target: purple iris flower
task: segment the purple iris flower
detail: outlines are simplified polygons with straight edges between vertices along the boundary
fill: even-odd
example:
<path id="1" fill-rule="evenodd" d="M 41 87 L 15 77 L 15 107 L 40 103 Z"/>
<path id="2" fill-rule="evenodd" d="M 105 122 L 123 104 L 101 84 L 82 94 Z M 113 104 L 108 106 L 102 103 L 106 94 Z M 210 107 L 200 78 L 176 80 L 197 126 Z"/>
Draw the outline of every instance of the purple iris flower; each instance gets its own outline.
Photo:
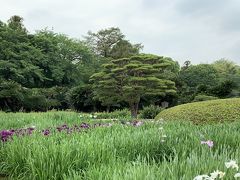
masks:
<path id="1" fill-rule="evenodd" d="M 82 128 L 86 129 L 90 128 L 90 125 L 86 123 L 83 123 L 79 126 Z"/>
<path id="2" fill-rule="evenodd" d="M 7 130 L 2 130 L 4 131 L 0 131 L 0 137 L 2 142 L 5 142 L 9 140 L 10 139 L 12 139 L 12 135 L 13 137 L 14 132 Z"/>
<path id="3" fill-rule="evenodd" d="M 44 130 L 43 129 L 43 134 L 44 136 L 48 136 L 50 134 L 50 130 L 48 129 Z"/>

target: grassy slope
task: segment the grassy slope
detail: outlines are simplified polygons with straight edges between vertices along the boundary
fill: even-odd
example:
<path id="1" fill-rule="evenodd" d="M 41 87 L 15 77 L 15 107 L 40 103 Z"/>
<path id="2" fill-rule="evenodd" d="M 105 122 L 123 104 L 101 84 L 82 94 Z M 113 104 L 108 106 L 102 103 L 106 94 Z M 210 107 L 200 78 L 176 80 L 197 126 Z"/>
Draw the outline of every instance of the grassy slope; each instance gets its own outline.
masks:
<path id="1" fill-rule="evenodd" d="M 156 118 L 157 119 L 163 118 L 165 120 L 184 120 L 191 121 L 195 123 L 213 122 L 217 122 L 230 121 L 240 120 L 240 98 L 234 98 L 230 99 L 227 99 L 215 100 L 199 102 L 191 103 L 186 104 L 167 109 L 161 112 Z"/>

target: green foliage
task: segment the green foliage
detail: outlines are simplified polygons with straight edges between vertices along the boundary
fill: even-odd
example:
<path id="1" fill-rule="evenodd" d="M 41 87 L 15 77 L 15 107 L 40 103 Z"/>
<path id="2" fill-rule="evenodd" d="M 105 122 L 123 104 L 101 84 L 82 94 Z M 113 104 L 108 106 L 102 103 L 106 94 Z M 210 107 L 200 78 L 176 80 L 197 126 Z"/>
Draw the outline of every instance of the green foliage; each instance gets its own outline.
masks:
<path id="1" fill-rule="evenodd" d="M 206 101 L 210 100 L 214 100 L 218 99 L 218 97 L 205 95 L 203 94 L 198 94 L 197 97 L 196 95 L 193 101 L 193 102 Z"/>
<path id="2" fill-rule="evenodd" d="M 140 44 L 131 44 L 129 41 L 125 40 L 121 40 L 115 44 L 111 50 L 110 54 L 110 58 L 111 57 L 115 59 L 124 58 L 124 57 L 128 57 L 139 54 L 139 51 L 144 47 Z"/>
<path id="3" fill-rule="evenodd" d="M 43 56 L 42 52 L 31 44 L 30 37 L 24 29 L 23 25 L 21 24 L 22 18 L 15 16 L 9 20 L 9 23 L 4 25 L 0 30 L 0 40 L 1 38 L 0 45 L 0 76 L 6 81 L 14 81 L 26 87 L 30 87 L 37 86 L 46 78 L 43 73 L 42 69 L 35 63 L 42 60 Z"/>
<path id="4" fill-rule="evenodd" d="M 95 53 L 103 57 L 110 57 L 110 54 L 111 50 L 113 47 L 115 45 L 124 38 L 124 36 L 120 30 L 119 28 L 111 27 L 111 28 L 100 30 L 96 33 L 94 33 L 90 31 L 88 32 L 88 36 L 85 37 L 86 39 L 87 44 L 92 48 Z"/>
<path id="5" fill-rule="evenodd" d="M 139 54 L 139 51 L 144 47 L 140 44 L 132 44 L 127 40 L 124 39 L 125 37 L 119 28 L 113 27 L 111 27 L 111 28 L 99 30 L 98 32 L 94 33 L 90 31 L 89 31 L 87 36 L 85 37 L 86 41 L 86 42 L 91 49 L 98 55 L 105 58 L 112 58 L 117 59 L 127 57 L 129 57 L 133 55 Z"/>
<path id="6" fill-rule="evenodd" d="M 74 85 L 87 80 L 82 79 L 83 75 L 78 69 L 83 69 L 83 67 L 87 62 L 90 65 L 94 58 L 93 54 L 91 52 L 84 44 L 84 43 L 78 40 L 68 38 L 66 35 L 61 34 L 57 34 L 51 31 L 43 30 L 37 33 L 31 40 L 34 45 L 44 53 L 44 59 L 40 62 L 37 63 L 44 71 L 45 76 L 49 79 L 45 82 L 44 86 L 51 87 L 55 85 L 61 86 Z M 91 71 L 88 72 L 91 73 L 92 69 L 87 68 Z M 88 71 L 83 71 L 86 73 Z"/>
<path id="7" fill-rule="evenodd" d="M 186 61 L 184 67 L 182 67 L 180 72 L 176 81 L 176 84 L 178 92 L 179 100 L 179 104 L 184 103 L 191 102 L 196 94 L 197 93 L 207 93 L 206 91 L 208 88 L 217 84 L 217 72 L 215 68 L 208 64 L 190 65 L 190 61 Z M 211 81 L 210 83 L 208 82 Z"/>
<path id="8" fill-rule="evenodd" d="M 162 110 L 162 108 L 158 106 L 150 105 L 151 106 L 144 107 L 142 111 L 141 109 L 140 116 L 140 118 L 147 119 L 154 119 Z"/>
<path id="9" fill-rule="evenodd" d="M 230 121 L 236 121 L 240 120 L 240 110 L 239 112 L 240 104 L 240 98 L 232 98 L 230 99 L 223 99 L 207 101 L 191 103 L 186 104 L 167 109 L 159 113 L 159 115 L 154 119 L 158 119 L 162 118 L 167 121 L 170 120 L 191 121 L 191 122 L 199 124 L 204 123 L 208 123 Z"/>
<path id="10" fill-rule="evenodd" d="M 185 69 L 180 72 L 180 79 L 184 82 L 189 86 L 192 87 L 196 87 L 200 84 L 207 84 L 211 86 L 213 86 L 217 84 L 217 80 L 218 76 L 217 71 L 212 65 L 208 64 L 200 64 L 198 65 L 192 65 Z"/>
<path id="11" fill-rule="evenodd" d="M 93 84 L 94 94 L 95 98 L 101 101 L 105 105 L 112 105 L 121 102 L 125 102 L 129 104 L 131 110 L 132 116 L 136 118 L 137 114 L 138 106 L 140 99 L 146 96 L 163 96 L 167 94 L 175 94 L 175 86 L 174 82 L 169 79 L 165 76 L 165 70 L 170 70 L 175 63 L 172 59 L 156 56 L 155 55 L 141 54 L 143 55 L 133 56 L 129 58 L 125 58 L 114 60 L 107 64 L 103 65 L 104 68 L 102 72 L 95 74 L 91 77 Z"/>
<path id="12" fill-rule="evenodd" d="M 189 68 L 191 65 L 191 61 L 187 60 L 186 62 L 185 60 L 183 67 L 182 65 L 181 70 L 185 70 Z"/>
<path id="13" fill-rule="evenodd" d="M 6 23 L 0 21 L 0 81 L 2 85 L 0 90 L 1 96 L 0 109 L 7 111 L 45 111 L 48 109 L 66 109 L 72 107 L 79 111 L 102 111 L 103 109 L 107 111 L 119 108 L 121 109 L 126 107 L 124 103 L 128 103 L 131 108 L 132 115 L 136 117 L 139 103 L 140 105 L 159 104 L 163 101 L 169 101 L 171 106 L 178 104 L 192 102 L 197 94 L 204 94 L 221 98 L 239 97 L 240 93 L 240 66 L 229 60 L 225 59 L 221 59 L 211 64 L 207 64 L 191 65 L 191 61 L 186 61 L 180 71 L 179 64 L 170 58 L 146 54 L 139 54 L 143 47 L 142 44 L 132 44 L 124 35 L 119 28 L 114 28 L 102 29 L 95 33 L 89 32 L 84 41 L 71 38 L 66 35 L 53 32 L 46 29 L 40 30 L 33 34 L 29 32 L 24 25 L 22 17 L 15 15 L 10 18 Z M 87 89 L 78 87 L 88 87 Z"/>
<path id="14" fill-rule="evenodd" d="M 53 108 L 58 109 L 67 109 L 68 105 L 65 96 L 66 92 L 67 94 L 67 89 L 62 87 L 47 88 L 41 89 L 33 89 L 25 88 L 18 84 L 10 81 L 11 82 L 5 82 L 1 83 L 0 88 L 0 98 L 1 102 L 0 105 L 0 109 L 4 110 L 5 111 L 14 111 L 12 112 L 21 111 L 46 111 Z"/>
<path id="15" fill-rule="evenodd" d="M 214 96 L 220 98 L 239 97 L 240 77 L 239 70 L 239 66 L 228 60 L 222 59 L 217 61 L 212 64 L 208 64 L 190 65 L 190 62 L 187 61 L 185 65 L 181 70 L 178 79 L 177 77 L 176 85 L 178 90 L 177 95 L 178 93 L 178 104 L 187 103 L 191 102 L 197 94 L 205 94 L 209 96 Z"/>
<path id="16" fill-rule="evenodd" d="M 0 23 L 0 80 L 2 84 L 1 90 L 1 99 L 0 108 L 4 110 L 16 111 L 23 110 L 30 111 L 28 110 L 37 111 L 55 108 L 60 109 L 64 109 L 68 108 L 66 96 L 67 89 L 76 85 L 88 83 L 89 77 L 99 69 L 101 62 L 84 43 L 78 40 L 69 38 L 65 35 L 52 32 L 45 29 L 37 32 L 36 34 L 30 34 L 23 25 L 23 18 L 16 16 L 12 16 L 7 23 Z"/>
<path id="17" fill-rule="evenodd" d="M 44 97 L 46 96 L 40 95 L 33 95 L 29 96 L 29 94 L 24 100 L 23 105 L 24 103 L 24 109 L 27 111 L 47 111 L 50 106 L 50 105 L 46 98 Z"/>
<path id="18" fill-rule="evenodd" d="M 7 82 L 1 82 L 0 87 L 0 109 L 7 111 L 15 111 L 13 112 L 20 110 L 22 106 L 24 99 L 24 93 L 23 95 L 24 90 L 23 90 L 22 86 L 15 82 L 11 81 Z"/>
<path id="19" fill-rule="evenodd" d="M 222 98 L 226 97 L 231 94 L 231 93 L 233 90 L 235 86 L 233 81 L 229 80 L 226 80 L 222 82 L 218 85 L 217 85 L 210 89 L 210 93 L 218 97 Z"/>
<path id="20" fill-rule="evenodd" d="M 83 111 L 87 112 L 92 111 L 96 109 L 97 104 L 99 104 L 97 101 L 93 100 L 93 94 L 92 89 L 90 85 L 79 85 L 81 86 L 77 86 L 71 89 L 68 94 L 68 98 L 69 102 L 74 109 L 78 111 Z"/>
<path id="21" fill-rule="evenodd" d="M 222 59 L 215 61 L 213 64 L 214 68 L 215 67 L 219 74 L 222 79 L 224 80 L 228 79 L 229 80 L 234 80 L 232 79 L 236 78 L 237 73 L 240 67 L 235 63 L 229 60 L 223 59 Z"/>
<path id="22" fill-rule="evenodd" d="M 15 15 L 11 17 L 8 21 L 8 26 L 12 29 L 17 30 L 15 31 L 20 31 L 26 33 L 27 31 L 23 24 L 23 18 L 19 16 Z"/>
<path id="23" fill-rule="evenodd" d="M 117 120 L 126 119 L 130 119 L 131 115 L 129 110 L 128 109 L 125 109 L 121 110 L 115 110 L 112 112 L 108 112 L 110 113 L 106 112 L 96 113 L 97 117 L 97 119 L 119 119 Z"/>
<path id="24" fill-rule="evenodd" d="M 24 103 L 28 105 L 26 109 L 28 112 L 30 107 L 30 111 L 45 111 L 51 109 L 60 109 L 58 110 L 66 109 L 70 106 L 69 105 L 66 97 L 68 92 L 68 88 L 66 87 L 59 87 L 55 86 L 57 87 L 47 88 L 39 88 L 29 89 L 29 91 L 27 94 L 27 96 Z M 39 102 L 35 102 L 34 100 L 35 98 L 39 98 Z M 42 105 L 38 104 L 42 101 Z"/>

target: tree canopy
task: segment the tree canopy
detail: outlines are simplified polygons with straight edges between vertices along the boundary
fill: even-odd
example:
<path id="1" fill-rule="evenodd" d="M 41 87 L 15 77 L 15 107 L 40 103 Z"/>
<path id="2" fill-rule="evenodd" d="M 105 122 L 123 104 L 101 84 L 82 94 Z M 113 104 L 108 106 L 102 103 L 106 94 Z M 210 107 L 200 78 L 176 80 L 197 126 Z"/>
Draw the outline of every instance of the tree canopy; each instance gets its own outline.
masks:
<path id="1" fill-rule="evenodd" d="M 143 47 L 141 44 L 131 44 L 128 40 L 124 40 L 125 36 L 121 31 L 119 28 L 111 27 L 112 28 L 102 29 L 95 33 L 89 31 L 87 36 L 85 36 L 86 42 L 96 54 L 106 58 L 110 57 L 115 59 L 119 58 L 128 57 L 132 55 L 138 54 L 139 52 Z"/>
<path id="2" fill-rule="evenodd" d="M 142 55 L 133 56 L 129 58 L 125 58 L 113 60 L 109 63 L 103 65 L 104 69 L 100 72 L 93 75 L 91 78 L 93 82 L 94 92 L 95 97 L 105 104 L 112 104 L 117 102 L 124 101 L 128 103 L 131 109 L 132 117 L 137 117 L 138 106 L 141 98 L 145 96 L 151 96 L 164 95 L 168 93 L 175 93 L 176 91 L 174 82 L 164 77 L 165 70 L 170 69 L 174 65 L 174 61 L 173 61 L 168 58 L 153 55 L 145 54 L 140 54 Z"/>
<path id="3" fill-rule="evenodd" d="M 181 68 L 177 62 L 170 58 L 151 54 L 140 54 L 144 46 L 140 43 L 132 43 L 121 31 L 118 27 L 112 27 L 99 30 L 95 32 L 89 31 L 83 39 L 72 38 L 66 35 L 45 29 L 39 30 L 34 33 L 30 33 L 24 25 L 24 20 L 21 16 L 14 15 L 6 22 L 0 21 L 0 110 L 9 111 L 46 111 L 50 109 L 73 109 L 79 111 L 93 111 L 112 110 L 118 108 L 122 109 L 128 106 L 132 112 L 132 116 L 136 117 L 138 109 L 148 105 L 161 105 L 162 102 L 167 101 L 170 106 L 194 101 L 221 98 L 240 97 L 240 66 L 228 59 L 221 59 L 216 61 L 211 64 L 201 64 L 193 65 L 190 60 L 186 60 L 184 64 Z"/>

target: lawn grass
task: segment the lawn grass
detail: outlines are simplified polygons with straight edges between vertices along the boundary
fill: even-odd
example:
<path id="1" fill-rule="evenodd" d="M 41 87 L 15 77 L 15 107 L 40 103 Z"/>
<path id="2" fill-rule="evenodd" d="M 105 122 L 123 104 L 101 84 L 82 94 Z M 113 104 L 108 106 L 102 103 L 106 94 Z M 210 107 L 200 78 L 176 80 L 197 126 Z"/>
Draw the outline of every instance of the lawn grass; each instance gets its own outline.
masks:
<path id="1" fill-rule="evenodd" d="M 123 124 L 116 122 L 110 127 L 100 127 L 92 128 L 79 132 L 67 133 L 54 131 L 55 127 L 66 123 L 70 126 L 84 122 L 92 124 L 100 121 L 84 117 L 80 117 L 78 113 L 70 112 L 49 112 L 45 113 L 0 113 L 0 130 L 15 128 L 22 128 L 36 125 L 36 129 L 31 136 L 15 137 L 11 141 L 0 143 L 0 174 L 6 175 L 11 179 L 38 179 L 42 180 L 49 179 L 66 179 L 70 180 L 87 179 L 95 180 L 100 179 L 104 180 L 108 179 L 121 180 L 119 179 L 141 180 L 150 179 L 189 180 L 200 174 L 208 174 L 218 169 L 227 172 L 226 179 L 233 179 L 233 174 L 238 171 L 227 169 L 224 165 L 225 161 L 234 160 L 240 163 L 240 123 L 238 122 L 210 125 L 206 124 L 197 126 L 187 122 L 145 122 L 140 126 L 135 126 Z M 49 127 L 52 128 L 51 134 L 47 136 L 43 136 L 41 130 Z M 204 140 L 211 140 L 215 143 L 211 149 L 205 144 L 200 143 Z"/>

